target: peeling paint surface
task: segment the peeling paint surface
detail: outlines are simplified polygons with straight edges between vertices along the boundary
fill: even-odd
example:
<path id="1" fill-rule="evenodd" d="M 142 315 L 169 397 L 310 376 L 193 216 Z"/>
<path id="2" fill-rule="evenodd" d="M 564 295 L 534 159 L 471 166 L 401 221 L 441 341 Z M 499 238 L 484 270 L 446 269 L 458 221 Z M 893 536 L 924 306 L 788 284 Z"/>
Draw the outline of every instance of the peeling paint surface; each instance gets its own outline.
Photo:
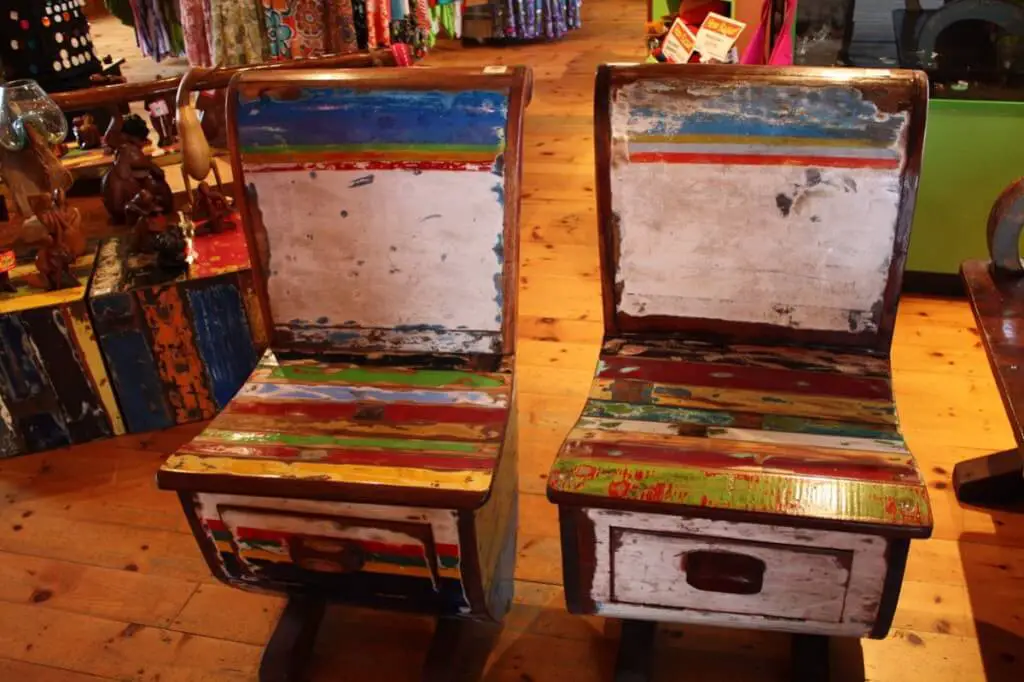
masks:
<path id="1" fill-rule="evenodd" d="M 906 113 L 885 114 L 853 88 L 812 88 L 800 86 L 737 86 L 691 87 L 655 81 L 626 84 L 612 94 L 612 209 L 619 223 L 619 258 L 616 282 L 621 288 L 620 312 L 637 317 L 656 315 L 760 323 L 801 329 L 855 332 L 876 331 L 894 245 L 905 151 Z"/>
<path id="2" fill-rule="evenodd" d="M 266 236 L 267 289 L 274 329 L 287 343 L 356 349 L 449 352 L 492 352 L 502 329 L 503 296 L 494 292 L 504 272 L 504 229 L 503 154 L 507 120 L 506 92 L 358 91 L 342 88 L 309 88 L 279 99 L 272 94 L 240 102 L 239 127 L 245 180 L 257 196 Z"/>

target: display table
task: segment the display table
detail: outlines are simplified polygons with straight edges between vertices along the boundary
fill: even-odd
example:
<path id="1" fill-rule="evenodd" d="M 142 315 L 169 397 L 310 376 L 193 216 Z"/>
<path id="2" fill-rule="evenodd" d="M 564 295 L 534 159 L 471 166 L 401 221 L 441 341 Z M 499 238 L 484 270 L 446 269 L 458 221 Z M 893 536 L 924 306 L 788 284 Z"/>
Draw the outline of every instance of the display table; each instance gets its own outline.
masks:
<path id="1" fill-rule="evenodd" d="M 93 270 L 95 245 L 92 252 L 80 258 L 72 267 L 72 273 L 80 282 L 79 286 L 47 292 L 32 260 L 18 263 L 9 275 L 16 292 L 0 294 L 0 341 L 4 350 L 0 355 L 0 458 L 45 450 L 123 433 L 124 428 L 86 307 L 86 288 Z"/>

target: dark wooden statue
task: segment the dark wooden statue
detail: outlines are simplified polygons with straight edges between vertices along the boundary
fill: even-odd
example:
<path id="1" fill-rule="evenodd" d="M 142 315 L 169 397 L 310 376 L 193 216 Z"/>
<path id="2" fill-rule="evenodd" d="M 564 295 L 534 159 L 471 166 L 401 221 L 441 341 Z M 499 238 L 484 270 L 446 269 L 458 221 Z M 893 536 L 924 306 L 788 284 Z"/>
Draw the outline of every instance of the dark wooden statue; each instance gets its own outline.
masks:
<path id="1" fill-rule="evenodd" d="M 102 144 L 102 137 L 94 118 L 91 114 L 84 114 L 74 119 L 74 134 L 78 144 L 79 148 L 85 150 L 99 148 Z"/>
<path id="2" fill-rule="evenodd" d="M 78 286 L 80 282 L 71 274 L 71 266 L 86 249 L 86 241 L 80 226 L 81 220 L 77 210 L 67 208 L 63 190 L 57 189 L 48 197 L 33 197 L 34 213 L 46 229 L 46 238 L 36 257 L 35 263 L 49 290 Z"/>
<path id="3" fill-rule="evenodd" d="M 140 134 L 137 124 L 132 124 L 130 116 L 125 118 L 123 126 L 119 128 L 112 123 L 113 130 L 109 131 L 105 139 L 105 144 L 117 143 L 114 164 L 104 177 L 102 183 L 102 192 L 104 204 L 108 212 L 116 222 L 124 222 L 126 204 L 144 189 L 152 194 L 161 212 L 169 212 L 173 206 L 173 194 L 164 176 L 164 172 L 145 154 L 144 149 L 148 138 Z"/>
<path id="4" fill-rule="evenodd" d="M 128 224 L 134 228 L 135 240 L 135 250 L 139 252 L 147 252 L 152 250 L 154 245 L 153 238 L 164 229 L 158 216 L 161 212 L 160 207 L 153 193 L 147 189 L 142 189 L 125 205 L 125 213 Z"/>
<path id="5" fill-rule="evenodd" d="M 198 229 L 198 234 L 219 233 L 236 226 L 230 219 L 232 208 L 222 193 L 211 188 L 208 182 L 202 181 L 197 188 L 192 214 L 193 221 L 205 223 Z"/>

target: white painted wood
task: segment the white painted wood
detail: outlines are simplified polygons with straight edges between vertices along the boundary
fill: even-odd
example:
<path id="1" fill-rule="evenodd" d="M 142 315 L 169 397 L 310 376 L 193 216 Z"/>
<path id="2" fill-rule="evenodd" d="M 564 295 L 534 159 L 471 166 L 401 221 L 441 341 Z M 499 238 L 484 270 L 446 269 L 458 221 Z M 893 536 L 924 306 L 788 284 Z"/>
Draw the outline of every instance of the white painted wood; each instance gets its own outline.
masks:
<path id="1" fill-rule="evenodd" d="M 616 603 L 630 603 L 723 613 L 755 615 L 823 622 L 838 622 L 841 617 L 849 572 L 842 565 L 838 554 L 803 552 L 779 545 L 771 546 L 712 538 L 676 537 L 623 529 L 615 534 L 618 540 L 612 561 L 613 573 L 611 600 Z M 721 551 L 757 558 L 765 563 L 762 589 L 757 594 L 743 595 L 699 590 L 690 584 L 683 563 L 685 556 L 694 551 Z"/>
<path id="2" fill-rule="evenodd" d="M 821 183 L 798 194 L 787 217 L 776 206 L 776 198 L 806 184 L 807 168 L 794 166 L 725 166 L 698 164 L 621 163 L 612 169 L 612 204 L 620 219 L 620 260 L 616 279 L 622 286 L 621 311 L 632 316 L 663 315 L 770 324 L 804 329 L 858 332 L 877 328 L 871 310 L 883 296 L 892 252 L 900 188 L 898 170 L 846 169 L 820 169 Z"/>
<path id="3" fill-rule="evenodd" d="M 910 454 L 903 441 L 763 430 L 709 426 L 707 436 L 709 438 L 737 441 L 767 443 L 780 446 L 815 447 L 888 453 L 904 455 Z M 636 420 L 624 420 L 609 418 L 583 417 L 576 423 L 576 430 L 584 431 L 588 429 L 607 430 L 623 433 L 651 434 L 665 436 L 679 436 L 679 424 Z M 903 461 L 902 456 L 894 461 Z M 570 434 L 570 438 L 578 437 Z"/>
<path id="4" fill-rule="evenodd" d="M 887 570 L 885 538 L 865 534 L 792 528 L 788 527 L 585 508 L 585 513 L 594 525 L 595 563 L 591 594 L 599 613 L 623 617 L 747 627 L 795 632 L 815 632 L 826 634 L 862 635 L 870 632 L 877 616 Z M 744 613 L 699 611 L 680 607 L 675 603 L 648 601 L 645 605 L 616 603 L 615 598 L 629 579 L 643 579 L 647 558 L 624 561 L 621 568 L 616 564 L 614 589 L 612 583 L 613 546 L 612 528 L 650 533 L 668 533 L 727 544 L 731 541 L 744 541 L 811 549 L 845 550 L 853 553 L 852 563 L 845 581 L 846 588 L 839 620 L 814 620 L 809 617 L 820 615 L 820 605 L 808 604 L 808 621 L 785 620 L 765 613 Z M 791 562 L 804 561 L 807 554 L 800 551 L 791 551 Z M 786 566 L 785 571 L 803 570 Z M 680 572 L 679 581 L 686 581 Z"/>
<path id="5" fill-rule="evenodd" d="M 385 328 L 422 325 L 493 332 L 501 330 L 501 241 L 505 216 L 501 196 L 503 179 L 487 171 L 323 170 L 248 173 L 246 181 L 255 186 L 269 245 L 268 291 L 273 318 L 278 324 L 296 321 L 313 325 Z"/>
<path id="6" fill-rule="evenodd" d="M 219 507 L 244 507 L 286 513 L 286 512 L 419 523 L 430 524 L 436 543 L 459 545 L 459 539 L 456 511 L 452 510 L 415 507 L 400 507 L 381 505 L 296 499 L 198 493 L 196 497 L 200 519 L 221 519 Z"/>

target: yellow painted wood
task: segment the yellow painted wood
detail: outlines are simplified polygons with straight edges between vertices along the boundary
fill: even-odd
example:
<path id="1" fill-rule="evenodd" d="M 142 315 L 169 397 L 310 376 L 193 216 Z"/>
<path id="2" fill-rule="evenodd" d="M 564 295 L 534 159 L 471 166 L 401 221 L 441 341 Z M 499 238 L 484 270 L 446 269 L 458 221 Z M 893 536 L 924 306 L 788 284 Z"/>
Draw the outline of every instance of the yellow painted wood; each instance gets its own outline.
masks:
<path id="1" fill-rule="evenodd" d="M 677 387 L 665 384 L 655 384 L 651 402 L 660 405 L 789 415 L 881 424 L 898 424 L 891 402 L 779 393 L 770 393 L 771 400 L 765 400 L 767 393 L 760 391 L 694 386 Z M 628 380 L 599 378 L 594 381 L 589 394 L 590 399 L 613 400 L 612 384 L 616 382 L 641 385 L 647 382 L 632 382 Z M 686 398 L 680 393 L 670 394 L 665 389 L 678 391 L 683 389 L 690 394 Z"/>
<path id="2" fill-rule="evenodd" d="M 68 304 L 83 299 L 95 254 L 88 253 L 78 259 L 72 267 L 80 282 L 79 286 L 49 291 L 44 288 L 44 282 L 33 263 L 23 263 L 16 266 L 10 273 L 10 279 L 18 288 L 18 292 L 0 294 L 0 314 L 5 314 L 49 306 Z"/>
<path id="3" fill-rule="evenodd" d="M 81 316 L 73 311 L 68 316 L 71 321 L 73 332 L 83 355 L 84 361 L 92 377 L 96 391 L 110 419 L 114 435 L 122 435 L 126 433 L 126 428 L 109 379 L 104 361 L 96 339 L 95 333 L 88 315 L 84 310 L 84 303 Z"/>
<path id="4" fill-rule="evenodd" d="M 169 457 L 164 468 L 176 471 L 198 474 L 210 473 L 264 477 L 280 477 L 298 479 L 316 479 L 338 483 L 353 483 L 402 487 L 429 487 L 441 490 L 475 492 L 482 492 L 490 487 L 491 473 L 476 471 L 437 471 L 413 468 L 376 467 L 363 465 L 329 464 L 313 462 L 290 463 L 263 459 L 244 459 L 229 457 L 214 457 L 180 454 Z"/>
<path id="5" fill-rule="evenodd" d="M 448 439 L 472 441 L 485 441 L 499 436 L 499 428 L 487 425 L 456 423 L 415 423 L 397 424 L 343 420 L 322 421 L 318 420 L 302 420 L 286 417 L 240 414 L 228 410 L 220 415 L 217 421 L 217 429 L 233 431 L 260 431 L 278 433 L 314 433 L 320 435 L 359 435 L 390 436 L 431 439 Z"/>

